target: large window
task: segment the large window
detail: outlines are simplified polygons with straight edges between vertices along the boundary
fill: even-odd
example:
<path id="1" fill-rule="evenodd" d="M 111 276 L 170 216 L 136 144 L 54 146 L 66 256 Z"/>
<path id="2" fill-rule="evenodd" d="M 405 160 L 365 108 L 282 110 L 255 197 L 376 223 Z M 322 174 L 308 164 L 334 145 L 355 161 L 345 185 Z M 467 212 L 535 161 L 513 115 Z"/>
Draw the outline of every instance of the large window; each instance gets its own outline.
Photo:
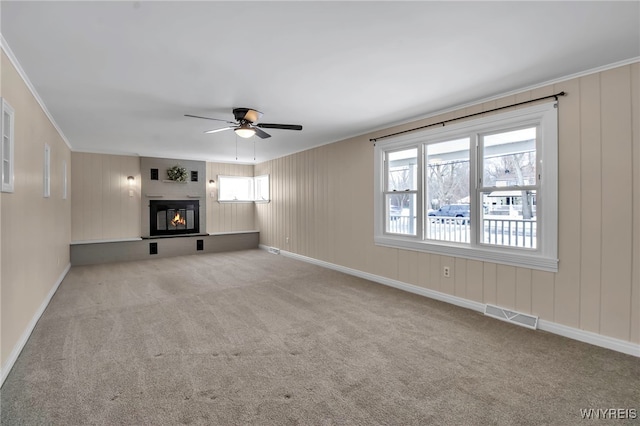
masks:
<path id="1" fill-rule="evenodd" d="M 557 270 L 557 112 L 554 104 L 544 104 L 484 118 L 407 134 L 376 144 L 375 240 L 377 244 L 411 249 L 553 271 Z"/>

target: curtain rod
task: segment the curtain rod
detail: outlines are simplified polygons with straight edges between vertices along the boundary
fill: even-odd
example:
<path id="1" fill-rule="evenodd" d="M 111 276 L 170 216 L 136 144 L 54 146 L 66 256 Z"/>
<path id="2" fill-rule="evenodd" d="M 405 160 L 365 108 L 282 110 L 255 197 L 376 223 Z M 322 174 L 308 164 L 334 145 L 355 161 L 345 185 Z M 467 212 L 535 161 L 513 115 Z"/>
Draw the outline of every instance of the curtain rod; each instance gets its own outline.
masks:
<path id="1" fill-rule="evenodd" d="M 371 138 L 370 141 L 375 143 L 376 141 L 390 137 L 415 131 L 435 126 L 441 125 L 443 126 L 447 123 L 471 117 L 496 111 L 521 105 L 539 101 L 542 100 L 553 98 L 557 101 L 559 96 L 565 96 L 568 94 L 563 91 L 556 94 L 529 100 L 506 106 L 496 108 L 489 110 L 471 114 L 456 118 L 446 120 L 410 129 L 390 134 L 375 138 Z"/>

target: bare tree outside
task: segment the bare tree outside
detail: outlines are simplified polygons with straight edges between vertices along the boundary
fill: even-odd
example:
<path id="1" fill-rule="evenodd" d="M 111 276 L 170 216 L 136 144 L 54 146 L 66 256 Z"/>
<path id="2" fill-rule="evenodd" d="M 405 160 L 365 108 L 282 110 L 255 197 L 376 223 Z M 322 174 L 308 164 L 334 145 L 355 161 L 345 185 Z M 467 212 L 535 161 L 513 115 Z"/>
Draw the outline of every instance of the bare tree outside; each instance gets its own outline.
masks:
<path id="1" fill-rule="evenodd" d="M 444 205 L 451 204 L 469 204 L 469 174 L 470 170 L 469 157 L 469 148 L 470 142 L 469 138 L 465 138 L 427 145 L 427 163 L 426 172 L 427 176 L 428 204 L 433 209 L 438 209 Z"/>
<path id="2" fill-rule="evenodd" d="M 412 189 L 413 175 L 415 172 L 415 163 L 413 166 L 409 165 L 390 169 L 389 174 L 389 189 L 393 191 L 398 191 L 398 193 L 391 196 L 391 205 L 400 210 L 404 208 L 408 208 L 411 196 L 402 192 Z"/>
<path id="3" fill-rule="evenodd" d="M 444 205 L 457 203 L 469 196 L 469 160 L 464 161 L 456 161 L 428 164 L 428 186 L 429 202 L 432 209 L 437 209 Z"/>

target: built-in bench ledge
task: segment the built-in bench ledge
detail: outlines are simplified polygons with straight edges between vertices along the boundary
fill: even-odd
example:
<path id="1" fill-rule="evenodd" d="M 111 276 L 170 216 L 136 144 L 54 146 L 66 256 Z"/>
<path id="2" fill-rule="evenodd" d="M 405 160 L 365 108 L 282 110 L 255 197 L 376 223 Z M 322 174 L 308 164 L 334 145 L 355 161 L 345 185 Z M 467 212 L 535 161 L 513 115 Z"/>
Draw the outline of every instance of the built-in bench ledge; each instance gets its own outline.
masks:
<path id="1" fill-rule="evenodd" d="M 203 233 L 196 233 L 192 234 L 181 234 L 169 235 L 165 235 L 145 236 L 141 238 L 144 240 L 156 239 L 175 238 L 188 238 L 199 237 L 208 236 L 211 234 Z"/>
<path id="2" fill-rule="evenodd" d="M 93 240 L 89 240 L 71 241 L 70 245 L 96 244 L 105 243 L 129 242 L 134 241 L 140 241 L 143 239 L 140 237 L 134 237 L 132 238 L 111 239 Z"/>
<path id="3" fill-rule="evenodd" d="M 257 233 L 260 231 L 256 230 L 247 230 L 243 231 L 235 231 L 223 232 L 219 232 L 209 233 L 208 235 L 212 236 L 219 235 L 225 235 L 242 234 L 253 233 Z"/>
<path id="4" fill-rule="evenodd" d="M 259 242 L 259 231 L 241 231 L 192 234 L 114 239 L 78 241 L 71 242 L 70 251 L 72 266 L 150 259 L 161 257 L 169 257 L 198 254 L 222 252 L 238 250 L 257 249 Z"/>

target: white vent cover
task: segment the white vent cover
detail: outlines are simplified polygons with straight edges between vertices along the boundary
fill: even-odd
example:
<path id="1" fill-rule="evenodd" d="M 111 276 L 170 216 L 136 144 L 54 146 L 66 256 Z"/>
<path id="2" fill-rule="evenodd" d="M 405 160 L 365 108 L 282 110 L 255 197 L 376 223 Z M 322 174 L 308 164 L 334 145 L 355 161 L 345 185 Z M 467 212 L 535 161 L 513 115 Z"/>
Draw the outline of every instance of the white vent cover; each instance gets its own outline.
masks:
<path id="1" fill-rule="evenodd" d="M 537 329 L 538 317 L 526 314 L 516 312 L 505 309 L 495 306 L 487 304 L 485 308 L 485 315 L 493 317 L 504 321 L 513 323 L 532 329 Z"/>
<path id="2" fill-rule="evenodd" d="M 274 254 L 280 254 L 280 249 L 273 247 L 268 247 L 268 252 Z"/>

